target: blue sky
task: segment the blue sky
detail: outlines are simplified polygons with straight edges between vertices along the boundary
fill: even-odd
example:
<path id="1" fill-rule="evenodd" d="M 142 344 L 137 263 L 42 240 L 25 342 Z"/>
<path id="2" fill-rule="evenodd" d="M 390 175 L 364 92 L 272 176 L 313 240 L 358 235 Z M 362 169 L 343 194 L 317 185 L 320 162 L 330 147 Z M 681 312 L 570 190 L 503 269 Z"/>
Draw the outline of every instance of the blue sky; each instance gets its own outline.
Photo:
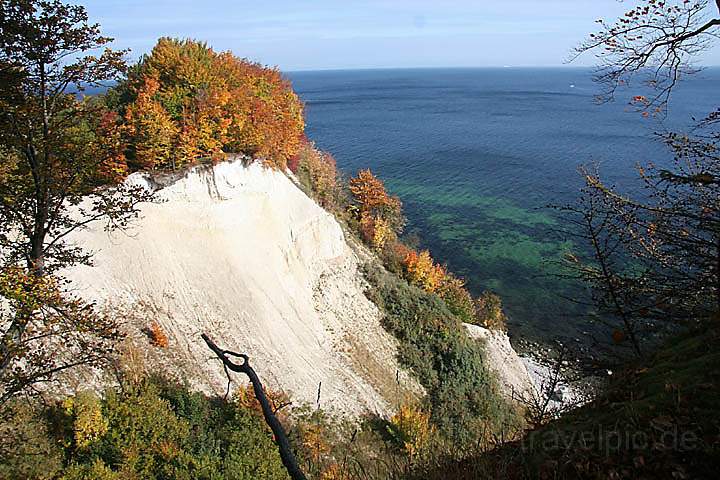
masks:
<path id="1" fill-rule="evenodd" d="M 207 41 L 217 50 L 232 50 L 236 55 L 279 67 L 285 71 L 327 69 L 417 67 L 562 66 L 573 47 L 594 28 L 594 21 L 599 18 L 614 19 L 636 2 L 612 0 L 392 0 L 384 1 L 322 0 L 313 1 L 294 0 L 208 0 L 202 1 L 168 0 L 78 0 L 86 6 L 92 19 L 100 23 L 105 34 L 116 38 L 115 48 L 132 48 L 132 58 L 149 51 L 157 38 L 163 36 L 190 37 Z M 707 65 L 720 65 L 720 47 L 700 60 Z M 594 58 L 588 56 L 579 60 L 576 65 L 591 65 Z"/>

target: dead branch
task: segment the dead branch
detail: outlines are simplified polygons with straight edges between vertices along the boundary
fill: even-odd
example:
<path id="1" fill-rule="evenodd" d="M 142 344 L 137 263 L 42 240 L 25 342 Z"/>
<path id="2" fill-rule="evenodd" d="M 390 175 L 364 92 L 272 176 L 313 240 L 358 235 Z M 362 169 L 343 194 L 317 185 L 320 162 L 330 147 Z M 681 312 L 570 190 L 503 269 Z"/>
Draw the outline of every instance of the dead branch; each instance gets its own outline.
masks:
<path id="1" fill-rule="evenodd" d="M 287 435 L 282 425 L 276 416 L 265 393 L 261 382 L 258 376 L 249 363 L 249 358 L 246 354 L 241 354 L 219 348 L 209 337 L 207 334 L 202 334 L 202 338 L 208 346 L 223 363 L 224 369 L 247 375 L 253 387 L 255 396 L 261 406 L 264 418 L 266 422 L 273 432 L 275 440 L 278 446 L 282 462 L 290 476 L 294 480 L 306 480 L 306 477 L 299 467 L 296 459 L 291 449 Z M 229 357 L 241 358 L 243 362 L 239 364 L 231 361 Z"/>

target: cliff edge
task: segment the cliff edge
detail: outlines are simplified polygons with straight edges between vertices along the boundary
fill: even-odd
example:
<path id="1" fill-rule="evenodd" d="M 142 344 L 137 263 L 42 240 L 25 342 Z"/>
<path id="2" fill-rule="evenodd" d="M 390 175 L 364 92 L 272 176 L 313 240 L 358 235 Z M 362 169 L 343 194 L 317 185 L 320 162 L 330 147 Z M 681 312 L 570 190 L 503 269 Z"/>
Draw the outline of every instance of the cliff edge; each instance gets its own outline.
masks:
<path id="1" fill-rule="evenodd" d="M 382 312 L 364 295 L 365 285 L 357 253 L 368 255 L 349 244 L 338 222 L 297 187 L 288 176 L 255 163 L 247 165 L 235 160 L 214 165 L 196 167 L 181 175 L 161 177 L 135 173 L 126 180 L 157 191 L 158 202 L 142 205 L 140 218 L 124 231 L 107 232 L 99 223 L 76 233 L 71 241 L 94 253 L 94 266 L 79 266 L 64 272 L 76 293 L 121 319 L 135 352 L 149 365 L 157 365 L 182 374 L 194 388 L 224 395 L 228 381 L 219 363 L 213 359 L 199 335 L 206 331 L 224 348 L 248 354 L 255 369 L 268 387 L 289 393 L 295 402 L 317 404 L 324 409 L 356 415 L 366 411 L 388 413 L 404 398 L 422 393 L 422 388 L 401 369 L 396 361 L 397 341 L 381 327 Z M 521 363 L 508 341 L 498 357 L 495 338 L 488 334 L 488 358 L 492 365 Z M 153 347 L 144 331 L 155 321 L 169 338 L 168 348 Z M 503 385 L 516 384 L 515 388 L 528 388 L 527 370 L 517 368 L 509 380 L 500 374 Z M 235 386 L 246 379 L 234 378 Z"/>

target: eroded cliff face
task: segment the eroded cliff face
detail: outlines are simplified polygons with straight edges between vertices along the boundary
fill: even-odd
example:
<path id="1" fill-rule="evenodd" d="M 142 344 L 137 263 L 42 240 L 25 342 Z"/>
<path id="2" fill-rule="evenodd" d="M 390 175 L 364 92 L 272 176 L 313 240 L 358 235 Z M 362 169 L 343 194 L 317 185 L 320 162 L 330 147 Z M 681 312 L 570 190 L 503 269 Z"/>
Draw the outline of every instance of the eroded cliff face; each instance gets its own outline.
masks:
<path id="1" fill-rule="evenodd" d="M 236 161 L 195 168 L 158 190 L 158 203 L 143 205 L 140 218 L 126 231 L 109 233 L 99 224 L 77 233 L 71 240 L 94 253 L 94 267 L 76 267 L 64 273 L 77 293 L 123 319 L 131 340 L 149 363 L 162 365 L 181 374 L 197 389 L 223 394 L 228 383 L 219 362 L 213 361 L 199 334 L 206 331 L 224 348 L 248 354 L 256 371 L 268 386 L 288 392 L 296 402 L 316 403 L 320 387 L 320 407 L 354 415 L 368 410 L 386 414 L 404 395 L 421 390 L 396 364 L 396 341 L 382 329 L 379 309 L 365 297 L 358 257 L 346 240 L 340 225 L 282 173 Z M 167 350 L 152 346 L 141 330 L 155 320 L 170 338 Z M 134 173 L 128 181 L 151 185 L 149 177 Z"/>
<path id="2" fill-rule="evenodd" d="M 157 202 L 142 205 L 140 217 L 127 230 L 108 232 L 99 223 L 75 234 L 70 241 L 94 253 L 94 265 L 75 267 L 62 273 L 70 280 L 73 291 L 123 321 L 134 362 L 178 374 L 198 390 L 224 395 L 228 379 L 201 339 L 201 333 L 208 333 L 222 348 L 246 354 L 267 387 L 288 393 L 296 404 L 309 403 L 325 409 L 355 416 L 368 411 L 387 414 L 408 398 L 422 394 L 422 388 L 396 363 L 397 341 L 381 327 L 381 311 L 363 294 L 367 286 L 359 267 L 373 255 L 346 236 L 338 222 L 297 187 L 288 176 L 255 163 L 248 166 L 237 160 L 208 167 L 197 167 L 180 176 L 154 177 L 133 173 L 126 181 L 157 190 Z M 508 396 L 531 392 L 533 380 L 505 334 L 467 325 L 469 335 L 484 342 L 488 361 Z M 169 338 L 168 348 L 153 347 L 144 331 L 156 321 Z M 100 387 L 98 378 L 85 371 L 74 378 L 74 388 Z M 246 379 L 234 376 L 235 388 Z"/>

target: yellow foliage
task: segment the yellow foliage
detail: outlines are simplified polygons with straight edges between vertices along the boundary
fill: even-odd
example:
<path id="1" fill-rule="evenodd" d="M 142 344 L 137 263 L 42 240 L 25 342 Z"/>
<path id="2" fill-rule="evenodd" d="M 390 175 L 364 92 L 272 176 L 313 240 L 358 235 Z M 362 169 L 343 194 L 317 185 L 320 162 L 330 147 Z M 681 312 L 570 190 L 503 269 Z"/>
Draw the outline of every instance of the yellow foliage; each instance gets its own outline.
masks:
<path id="1" fill-rule="evenodd" d="M 66 411 L 73 419 L 73 428 L 74 440 L 76 447 L 82 449 L 87 447 L 93 442 L 99 439 L 108 431 L 109 425 L 107 420 L 103 417 L 101 404 L 98 398 L 92 394 L 88 393 L 80 393 L 74 397 L 70 397 L 65 400 L 63 404 Z"/>
<path id="2" fill-rule="evenodd" d="M 428 250 L 424 250 L 419 254 L 414 251 L 410 251 L 406 256 L 404 261 L 407 278 L 411 283 L 422 288 L 427 292 L 431 293 L 436 292 L 442 283 L 446 275 L 446 271 L 442 266 L 435 264 Z"/>
<path id="3" fill-rule="evenodd" d="M 430 415 L 418 407 L 410 404 L 402 404 L 397 413 L 391 417 L 389 429 L 396 441 L 401 445 L 403 450 L 410 456 L 415 456 L 421 452 L 428 444 L 434 431 L 430 421 Z"/>
<path id="4" fill-rule="evenodd" d="M 373 231 L 372 244 L 373 248 L 377 251 L 381 251 L 390 240 L 394 239 L 394 233 L 390 227 L 388 222 L 382 218 L 375 218 Z"/>
<path id="5" fill-rule="evenodd" d="M 145 79 L 144 83 L 138 92 L 136 101 L 128 106 L 125 117 L 127 130 L 132 139 L 135 153 L 135 163 L 138 168 L 149 169 L 172 166 L 173 148 L 177 140 L 178 129 L 168 114 L 160 103 L 154 99 L 160 85 L 157 78 L 150 77 Z"/>

